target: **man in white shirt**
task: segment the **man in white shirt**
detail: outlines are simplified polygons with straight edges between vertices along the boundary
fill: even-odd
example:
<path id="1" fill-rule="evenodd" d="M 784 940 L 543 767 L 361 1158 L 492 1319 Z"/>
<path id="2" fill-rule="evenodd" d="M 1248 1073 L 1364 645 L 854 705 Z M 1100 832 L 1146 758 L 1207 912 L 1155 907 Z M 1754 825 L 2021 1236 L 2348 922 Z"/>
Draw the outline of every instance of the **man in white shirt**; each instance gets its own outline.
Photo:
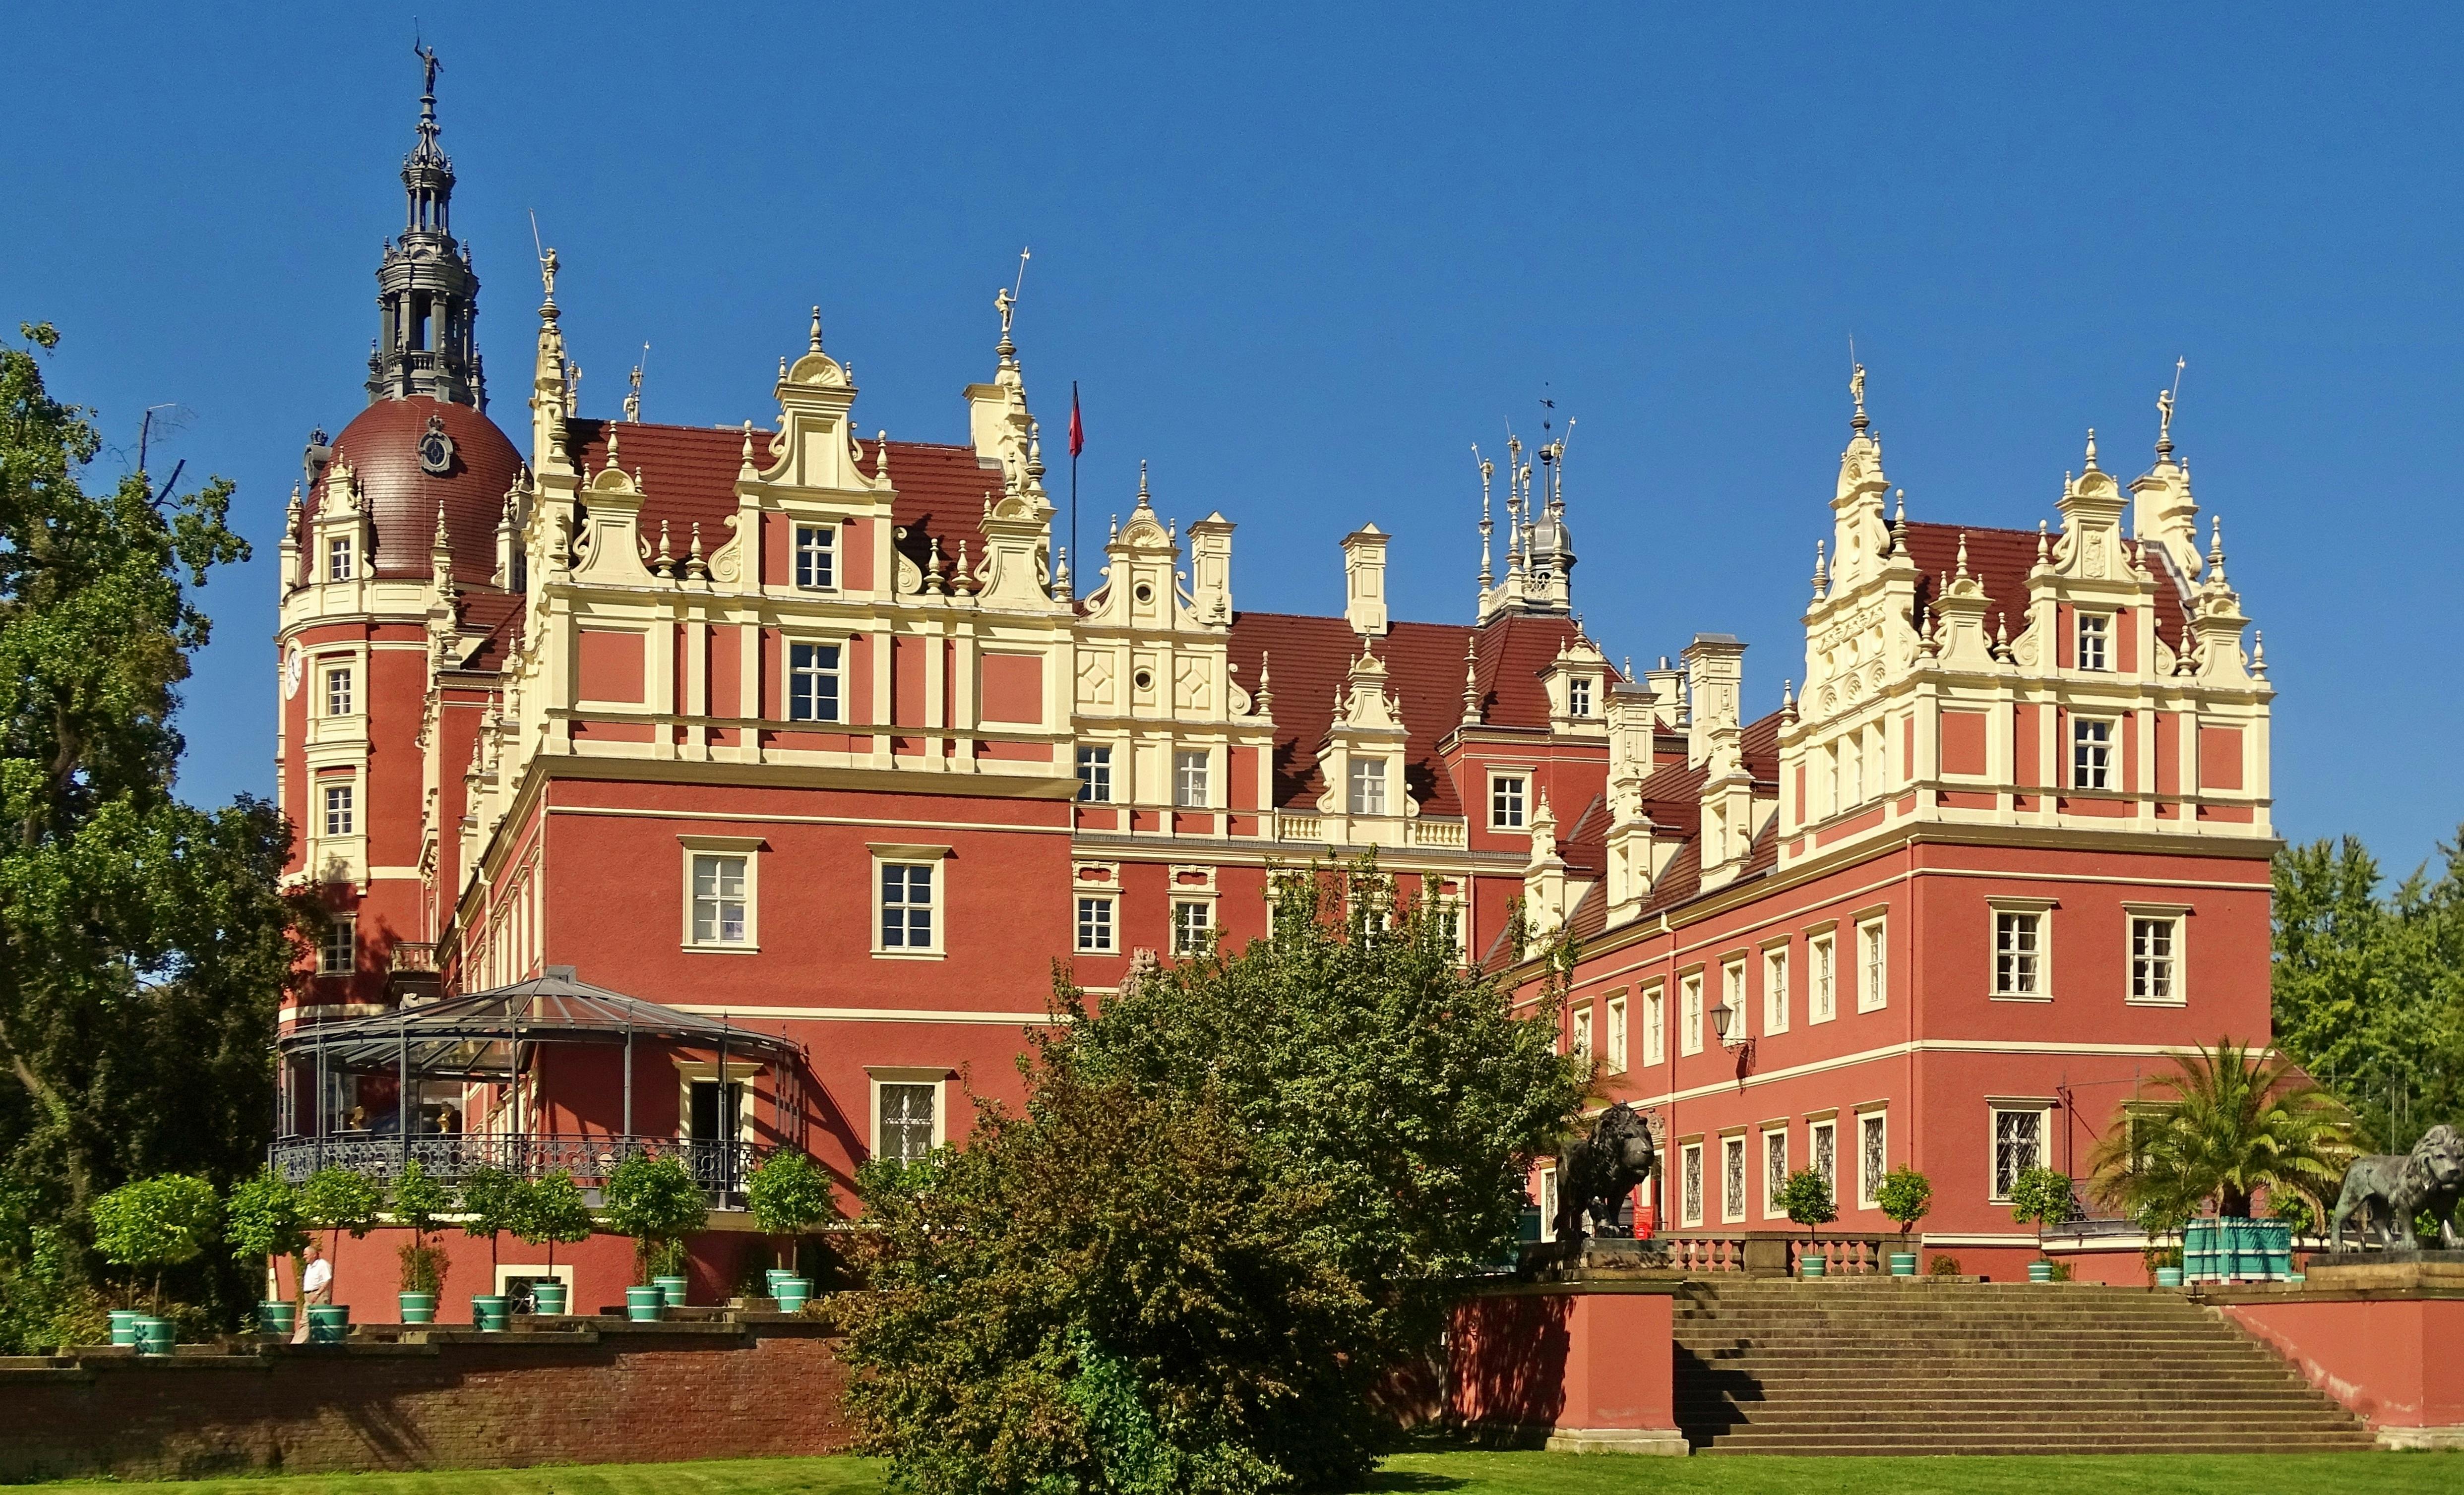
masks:
<path id="1" fill-rule="evenodd" d="M 333 1270 L 331 1264 L 325 1260 L 319 1246 L 311 1242 L 305 1252 L 305 1264 L 300 1281 L 302 1306 L 295 1330 L 294 1343 L 304 1343 L 308 1338 L 310 1324 L 307 1307 L 311 1305 L 331 1304 L 333 1297 L 332 1286 Z"/>

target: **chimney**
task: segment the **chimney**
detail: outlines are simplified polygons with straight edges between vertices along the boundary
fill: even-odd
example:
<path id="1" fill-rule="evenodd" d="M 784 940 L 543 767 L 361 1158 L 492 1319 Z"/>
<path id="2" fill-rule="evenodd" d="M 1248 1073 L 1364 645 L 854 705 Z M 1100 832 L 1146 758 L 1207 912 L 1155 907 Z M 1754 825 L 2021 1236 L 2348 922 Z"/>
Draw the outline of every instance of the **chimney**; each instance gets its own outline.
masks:
<path id="1" fill-rule="evenodd" d="M 1708 754 L 1712 737 L 1722 729 L 1739 727 L 1742 657 L 1747 647 L 1730 634 L 1701 633 L 1683 652 L 1690 709 L 1687 731 L 1689 767 L 1702 764 Z"/>
<path id="2" fill-rule="evenodd" d="M 1350 627 L 1356 634 L 1381 636 L 1390 629 L 1385 583 L 1385 554 L 1389 537 L 1371 522 L 1343 539 L 1347 590 L 1345 616 Z"/>

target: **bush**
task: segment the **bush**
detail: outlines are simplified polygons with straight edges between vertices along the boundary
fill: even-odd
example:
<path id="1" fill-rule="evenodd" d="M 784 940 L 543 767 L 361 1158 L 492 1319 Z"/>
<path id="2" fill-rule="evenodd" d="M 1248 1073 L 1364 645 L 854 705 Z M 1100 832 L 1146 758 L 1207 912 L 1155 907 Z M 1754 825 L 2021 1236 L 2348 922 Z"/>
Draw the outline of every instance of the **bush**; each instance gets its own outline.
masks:
<path id="1" fill-rule="evenodd" d="M 2286 1222 L 2296 1238 L 2316 1234 L 2319 1214 L 2310 1199 L 2299 1194 L 2289 1193 L 2279 1198 L 2271 1198 L 2271 1218 Z"/>
<path id="2" fill-rule="evenodd" d="M 1877 1190 L 1877 1203 L 1884 1215 L 1898 1224 L 1904 1240 L 1915 1224 L 1929 1213 L 1932 1197 L 1930 1181 L 1923 1173 L 1904 1165 L 1887 1172 Z"/>
<path id="3" fill-rule="evenodd" d="M 132 1295 L 137 1273 L 151 1267 L 154 1273 L 153 1306 L 160 1310 L 162 1270 L 198 1257 L 218 1228 L 221 1205 L 212 1184 L 200 1176 L 174 1174 L 135 1180 L 98 1198 L 91 1210 L 97 1250 L 108 1262 L 130 1269 Z"/>
<path id="4" fill-rule="evenodd" d="M 1929 1276 L 1946 1278 L 1963 1275 L 1961 1264 L 1957 1258 L 1947 1254 L 1938 1253 L 1930 1258 L 1926 1271 Z"/>

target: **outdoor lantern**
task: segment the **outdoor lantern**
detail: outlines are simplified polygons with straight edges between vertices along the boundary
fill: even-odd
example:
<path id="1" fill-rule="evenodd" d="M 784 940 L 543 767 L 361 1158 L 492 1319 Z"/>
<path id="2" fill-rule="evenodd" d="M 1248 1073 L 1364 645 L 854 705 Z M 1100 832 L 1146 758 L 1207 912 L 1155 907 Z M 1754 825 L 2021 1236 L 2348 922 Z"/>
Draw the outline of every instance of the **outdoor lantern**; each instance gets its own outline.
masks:
<path id="1" fill-rule="evenodd" d="M 1709 1015 L 1712 1021 L 1715 1032 L 1725 1045 L 1732 1041 L 1731 1025 L 1737 1016 L 1736 1010 L 1724 1000 L 1712 1009 Z"/>

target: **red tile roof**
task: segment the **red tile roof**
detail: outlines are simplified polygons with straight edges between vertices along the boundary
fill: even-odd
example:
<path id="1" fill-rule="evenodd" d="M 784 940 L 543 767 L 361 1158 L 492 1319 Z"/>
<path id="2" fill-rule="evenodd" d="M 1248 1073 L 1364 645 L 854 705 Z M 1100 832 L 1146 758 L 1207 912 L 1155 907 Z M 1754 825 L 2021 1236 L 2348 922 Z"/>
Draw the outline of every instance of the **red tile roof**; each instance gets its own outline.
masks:
<path id="1" fill-rule="evenodd" d="M 1485 721 L 1488 725 L 1545 729 L 1550 712 L 1541 677 L 1575 629 L 1571 618 L 1507 615 L 1484 627 L 1399 622 L 1375 645 L 1408 734 L 1406 785 L 1425 814 L 1453 817 L 1465 814 L 1454 786 L 1440 762 L 1436 744 L 1462 722 L 1466 642 L 1473 644 Z M 1278 808 L 1308 809 L 1325 790 L 1316 757 L 1331 721 L 1334 701 L 1361 642 L 1344 618 L 1242 612 L 1234 617 L 1229 653 L 1243 687 L 1255 694 L 1262 675 L 1270 668 L 1275 731 L 1273 798 Z"/>
<path id="2" fill-rule="evenodd" d="M 1966 538 L 1969 573 L 1979 579 L 1993 605 L 1987 620 L 1988 630 L 2001 625 L 2014 637 L 2026 627 L 2027 579 L 2035 563 L 2038 536 L 2035 531 L 1912 522 L 1906 525 L 1908 552 L 1922 573 L 1917 589 L 1918 624 L 1922 627 L 1925 607 L 1938 595 L 1940 578 L 1957 571 L 1959 543 Z M 2168 647 L 2179 652 L 2183 646 L 2189 589 L 2165 558 L 2162 546 L 2126 540 L 2123 545 L 2141 554 L 2158 580 L 2160 595 L 2156 623 Z"/>

